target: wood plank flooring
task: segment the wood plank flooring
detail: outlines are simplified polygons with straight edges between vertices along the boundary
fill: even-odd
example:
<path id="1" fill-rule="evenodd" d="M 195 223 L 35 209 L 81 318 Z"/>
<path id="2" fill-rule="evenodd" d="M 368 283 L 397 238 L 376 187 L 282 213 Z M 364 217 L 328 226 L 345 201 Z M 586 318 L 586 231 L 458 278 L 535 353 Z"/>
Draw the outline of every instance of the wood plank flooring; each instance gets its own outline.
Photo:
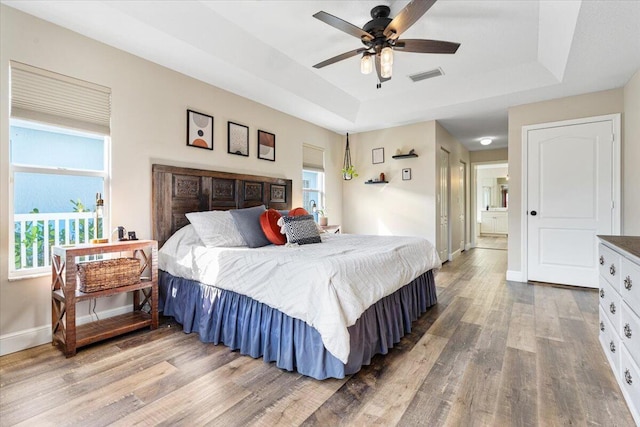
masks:
<path id="1" fill-rule="evenodd" d="M 230 351 L 225 347 L 201 343 L 195 334 L 185 335 L 178 324 L 165 318 L 158 330 L 136 332 L 81 349 L 74 358 L 66 359 L 58 349 L 45 345 L 0 358 L 0 425 L 106 426 L 111 425 L 327 426 L 331 425 L 378 426 L 538 426 L 572 425 L 634 426 L 632 419 L 600 347 L 597 334 L 598 300 L 594 290 L 505 282 L 506 251 L 476 248 L 445 264 L 436 276 L 439 302 L 413 324 L 413 330 L 387 356 L 376 356 L 371 365 L 344 380 L 314 380 Z"/>

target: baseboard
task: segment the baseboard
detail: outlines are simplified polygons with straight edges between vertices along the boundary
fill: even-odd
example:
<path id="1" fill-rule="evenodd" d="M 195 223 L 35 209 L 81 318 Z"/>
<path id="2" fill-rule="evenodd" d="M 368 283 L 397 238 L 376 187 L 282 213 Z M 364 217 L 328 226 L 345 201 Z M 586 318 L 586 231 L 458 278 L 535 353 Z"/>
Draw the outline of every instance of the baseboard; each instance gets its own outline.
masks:
<path id="1" fill-rule="evenodd" d="M 46 325 L 6 334 L 0 336 L 0 356 L 1 356 L 44 344 L 51 343 L 52 338 L 51 333 L 51 325 Z M 106 310 L 97 312 L 99 318 L 103 319 L 130 312 L 132 306 L 128 304 L 124 306 Z M 76 324 L 79 325 L 89 323 L 95 320 L 92 315 L 86 315 L 76 318 Z"/>
<path id="2" fill-rule="evenodd" d="M 507 270 L 506 275 L 506 280 L 510 281 L 521 282 L 526 283 L 527 281 L 525 277 L 524 276 L 522 271 L 519 271 Z"/>
<path id="3" fill-rule="evenodd" d="M 449 258 L 448 259 L 449 261 L 453 261 L 455 259 L 459 256 L 461 255 L 462 251 L 459 249 L 455 251 L 454 252 L 449 254 Z"/>
<path id="4" fill-rule="evenodd" d="M 471 247 L 473 247 L 471 243 L 467 243 L 465 246 L 465 250 L 469 250 L 473 248 Z"/>

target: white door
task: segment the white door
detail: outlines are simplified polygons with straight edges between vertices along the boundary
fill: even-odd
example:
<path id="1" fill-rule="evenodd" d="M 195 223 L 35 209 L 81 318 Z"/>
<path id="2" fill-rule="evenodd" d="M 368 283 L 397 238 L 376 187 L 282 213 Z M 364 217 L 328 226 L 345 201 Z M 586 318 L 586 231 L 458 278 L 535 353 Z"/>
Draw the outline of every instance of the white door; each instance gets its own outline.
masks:
<path id="1" fill-rule="evenodd" d="M 458 195 L 459 213 L 460 211 L 459 220 L 459 226 L 461 231 L 460 238 L 460 250 L 465 251 L 466 231 L 466 166 L 465 162 L 460 161 L 459 170 L 459 190 Z"/>
<path id="2" fill-rule="evenodd" d="M 528 280 L 592 287 L 598 287 L 597 252 L 597 234 L 615 234 L 614 205 L 615 198 L 614 159 L 614 123 L 612 119 L 545 128 L 527 130 L 527 264 Z"/>
<path id="3" fill-rule="evenodd" d="M 449 260 L 449 153 L 445 150 L 441 148 L 440 155 L 439 187 L 440 210 L 439 214 L 440 220 L 440 224 L 438 236 L 438 251 L 440 258 L 443 262 Z"/>

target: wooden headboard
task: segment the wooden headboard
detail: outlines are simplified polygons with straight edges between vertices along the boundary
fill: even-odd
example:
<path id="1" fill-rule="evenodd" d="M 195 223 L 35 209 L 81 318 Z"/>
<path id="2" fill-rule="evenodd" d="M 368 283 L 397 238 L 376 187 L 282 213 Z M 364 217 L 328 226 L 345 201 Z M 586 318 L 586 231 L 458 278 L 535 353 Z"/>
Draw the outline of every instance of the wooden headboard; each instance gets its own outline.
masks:
<path id="1" fill-rule="evenodd" d="M 152 205 L 153 239 L 157 241 L 160 248 L 174 232 L 189 223 L 185 215 L 189 212 L 200 211 L 237 209 L 262 205 L 279 210 L 291 209 L 292 180 L 269 177 L 186 168 L 155 164 L 152 167 Z"/>

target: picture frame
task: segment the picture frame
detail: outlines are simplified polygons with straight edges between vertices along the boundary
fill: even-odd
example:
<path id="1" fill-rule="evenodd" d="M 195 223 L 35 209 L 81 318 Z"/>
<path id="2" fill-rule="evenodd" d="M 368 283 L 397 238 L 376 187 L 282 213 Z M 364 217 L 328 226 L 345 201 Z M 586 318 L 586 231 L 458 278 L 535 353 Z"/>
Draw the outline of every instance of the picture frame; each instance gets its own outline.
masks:
<path id="1" fill-rule="evenodd" d="M 249 127 L 234 122 L 228 121 L 228 153 L 248 157 L 249 155 Z"/>
<path id="2" fill-rule="evenodd" d="M 276 138 L 275 134 L 260 130 L 258 130 L 258 158 L 264 160 L 275 161 L 276 142 Z"/>
<path id="3" fill-rule="evenodd" d="M 405 168 L 403 169 L 402 170 L 402 180 L 411 180 L 411 168 Z"/>
<path id="4" fill-rule="evenodd" d="M 212 150 L 214 149 L 213 129 L 214 127 L 214 117 L 212 116 L 187 109 L 187 138 L 186 145 L 188 146 Z"/>
<path id="5" fill-rule="evenodd" d="M 372 149 L 372 164 L 377 164 L 384 163 L 384 148 L 376 148 Z"/>

